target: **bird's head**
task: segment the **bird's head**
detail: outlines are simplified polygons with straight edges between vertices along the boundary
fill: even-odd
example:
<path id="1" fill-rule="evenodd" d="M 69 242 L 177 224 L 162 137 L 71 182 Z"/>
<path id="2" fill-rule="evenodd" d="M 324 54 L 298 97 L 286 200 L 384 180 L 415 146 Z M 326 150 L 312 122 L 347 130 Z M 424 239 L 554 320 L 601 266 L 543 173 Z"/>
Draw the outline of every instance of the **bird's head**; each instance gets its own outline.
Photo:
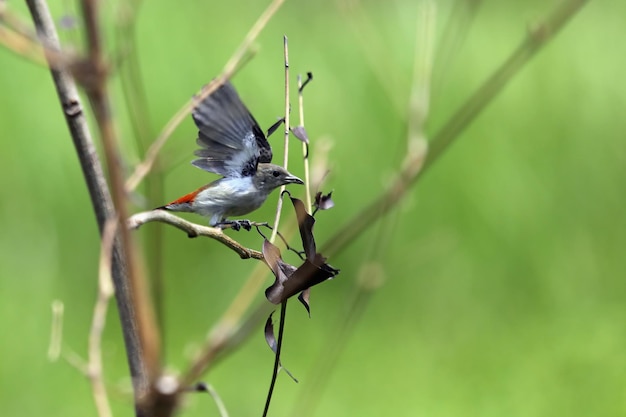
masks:
<path id="1" fill-rule="evenodd" d="M 257 170 L 253 178 L 255 186 L 260 190 L 266 191 L 268 193 L 277 188 L 283 185 L 290 184 L 303 184 L 303 181 L 290 173 L 282 167 L 274 164 L 265 163 L 261 163 L 257 165 Z"/>

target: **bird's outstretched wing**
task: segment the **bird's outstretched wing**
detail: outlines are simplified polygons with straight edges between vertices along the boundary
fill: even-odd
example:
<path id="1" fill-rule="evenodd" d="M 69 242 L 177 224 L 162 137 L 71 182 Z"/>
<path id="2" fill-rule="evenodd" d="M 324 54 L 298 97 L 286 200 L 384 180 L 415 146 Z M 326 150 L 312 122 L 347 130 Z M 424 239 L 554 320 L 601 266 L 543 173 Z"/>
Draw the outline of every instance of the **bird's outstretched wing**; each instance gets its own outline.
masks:
<path id="1" fill-rule="evenodd" d="M 271 163 L 272 155 L 271 148 L 263 132 L 254 118 L 242 102 L 233 86 L 227 82 L 198 104 L 191 114 L 199 131 L 197 143 L 201 148 L 194 153 L 198 158 L 191 163 L 196 167 L 228 177 L 241 177 L 254 175 L 258 163 Z"/>

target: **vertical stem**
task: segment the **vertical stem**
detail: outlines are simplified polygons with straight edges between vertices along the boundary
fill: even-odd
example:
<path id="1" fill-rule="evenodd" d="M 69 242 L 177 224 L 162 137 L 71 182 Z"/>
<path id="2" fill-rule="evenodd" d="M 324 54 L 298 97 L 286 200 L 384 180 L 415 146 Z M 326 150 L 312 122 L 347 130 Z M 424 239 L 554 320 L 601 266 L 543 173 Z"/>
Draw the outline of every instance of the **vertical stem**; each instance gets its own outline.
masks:
<path id="1" fill-rule="evenodd" d="M 57 92 L 82 170 L 89 193 L 101 236 L 108 219 L 112 219 L 116 216 L 111 196 L 84 113 L 74 80 L 70 74 L 64 69 L 54 67 L 53 59 L 46 53 L 46 57 Z M 115 239 L 112 257 L 112 277 L 114 282 L 116 298 L 130 372 L 136 390 L 140 382 L 146 380 L 145 367 L 141 351 L 141 345 L 137 327 L 131 289 L 127 273 L 127 253 L 121 248 L 120 239 Z M 53 19 L 45 0 L 27 0 L 27 4 L 39 35 L 48 47 L 60 50 L 60 45 Z"/>
<path id="2" fill-rule="evenodd" d="M 281 303 L 281 310 L 279 328 L 275 358 L 271 382 L 270 385 L 262 417 L 266 417 L 268 412 L 279 369 L 280 365 L 280 356 L 282 345 L 284 330 L 286 313 L 287 309 L 287 299 Z"/>
<path id="3" fill-rule="evenodd" d="M 289 90 L 289 69 L 288 46 L 288 39 L 286 35 L 284 35 L 284 59 L 285 81 L 285 118 L 284 124 L 285 128 L 284 137 L 284 152 L 283 165 L 285 169 L 288 169 L 288 161 L 289 151 L 288 147 L 289 143 L 290 123 L 289 117 L 290 113 Z M 276 213 L 272 233 L 270 238 L 270 242 L 274 242 L 278 231 L 282 208 L 282 194 L 286 187 L 284 185 L 280 187 L 279 199 L 277 205 Z"/>
<path id="4" fill-rule="evenodd" d="M 112 192 L 113 205 L 118 223 L 119 239 L 121 250 L 126 254 L 127 276 L 134 313 L 134 325 L 140 341 L 140 350 L 145 368 L 143 375 L 145 379 L 135 381 L 135 393 L 137 402 L 147 394 L 152 383 L 157 377 L 160 371 L 159 358 L 160 342 L 145 279 L 138 266 L 138 257 L 125 221 L 128 216 L 126 194 L 124 186 L 123 170 L 117 137 L 113 124 L 110 99 L 107 90 L 107 67 L 104 60 L 102 44 L 102 32 L 99 20 L 99 6 L 96 0 L 83 0 L 81 3 L 88 46 L 88 68 L 92 73 L 85 86 L 101 136 Z"/>
<path id="5" fill-rule="evenodd" d="M 309 154 L 309 147 L 308 143 L 304 142 L 302 144 L 305 184 L 305 199 L 307 211 L 311 214 L 312 208 L 311 194 L 310 185 Z M 299 125 L 304 129 L 304 115 L 303 92 L 302 76 L 299 74 L 297 78 L 298 88 L 298 96 L 299 118 Z"/>

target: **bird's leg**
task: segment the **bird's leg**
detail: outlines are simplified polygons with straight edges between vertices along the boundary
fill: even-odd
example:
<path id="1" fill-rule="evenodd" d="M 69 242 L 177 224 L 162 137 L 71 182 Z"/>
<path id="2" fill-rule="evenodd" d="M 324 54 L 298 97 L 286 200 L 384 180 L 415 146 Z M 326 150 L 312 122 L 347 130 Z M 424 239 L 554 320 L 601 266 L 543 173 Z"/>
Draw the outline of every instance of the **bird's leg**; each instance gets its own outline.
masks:
<path id="1" fill-rule="evenodd" d="M 240 227 L 244 228 L 245 230 L 250 231 L 252 227 L 252 222 L 251 224 L 250 220 L 244 219 L 242 220 L 237 220 L 238 223 Z"/>
<path id="2" fill-rule="evenodd" d="M 229 228 L 229 227 L 236 231 L 238 231 L 242 228 L 248 231 L 250 231 L 253 225 L 253 223 L 246 219 L 240 220 L 227 220 L 223 219 L 223 220 L 214 226 L 222 229 Z"/>

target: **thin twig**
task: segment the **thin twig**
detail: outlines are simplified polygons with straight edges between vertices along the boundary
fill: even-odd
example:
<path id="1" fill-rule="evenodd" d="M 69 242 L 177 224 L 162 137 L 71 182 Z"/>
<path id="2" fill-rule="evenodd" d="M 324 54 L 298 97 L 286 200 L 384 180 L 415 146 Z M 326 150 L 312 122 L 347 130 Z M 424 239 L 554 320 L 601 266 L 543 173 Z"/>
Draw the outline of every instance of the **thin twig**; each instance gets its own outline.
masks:
<path id="1" fill-rule="evenodd" d="M 285 129 L 284 134 L 284 152 L 283 165 L 285 169 L 288 169 L 289 144 L 290 124 L 289 77 L 289 64 L 288 43 L 288 39 L 285 34 L 283 38 L 284 55 L 285 101 L 284 125 Z M 277 203 L 276 211 L 270 242 L 274 243 L 279 227 L 282 208 L 282 198 L 283 192 L 287 188 L 284 184 L 280 189 L 279 197 Z"/>
<path id="2" fill-rule="evenodd" d="M 104 51 L 99 15 L 100 7 L 96 0 L 84 0 L 81 2 L 88 49 L 88 63 L 91 75 L 90 82 L 84 85 L 99 129 L 109 176 L 116 219 L 119 224 L 118 231 L 121 250 L 126 254 L 127 274 L 136 322 L 136 330 L 139 337 L 146 379 L 137 382 L 136 401 L 142 415 L 151 405 L 152 397 L 147 395 L 161 373 L 160 354 L 160 336 L 152 308 L 147 282 L 138 264 L 138 254 L 129 231 L 123 223 L 127 217 L 127 196 L 124 186 L 123 169 L 118 137 L 113 123 L 110 98 L 107 87 L 108 70 L 103 51 Z"/>
<path id="3" fill-rule="evenodd" d="M 119 76 L 130 122 L 134 133 L 135 142 L 140 155 L 144 155 L 155 136 L 150 118 L 148 102 L 137 50 L 136 35 L 137 9 L 140 5 L 138 0 L 119 3 L 118 24 L 116 32 L 117 54 L 120 58 Z M 162 228 L 155 227 L 148 230 L 145 237 L 145 250 L 146 258 L 145 263 L 148 268 L 156 315 L 162 339 L 166 339 L 164 325 L 164 298 L 163 237 Z M 163 172 L 159 169 L 160 161 L 158 156 L 155 160 L 152 174 L 146 178 L 144 190 L 147 207 L 155 207 L 164 200 L 163 188 L 164 178 Z M 166 353 L 162 351 L 164 358 Z"/>
<path id="4" fill-rule="evenodd" d="M 110 97 L 107 89 L 108 67 L 103 54 L 99 14 L 100 9 L 95 0 L 83 0 L 81 4 L 85 29 L 87 34 L 88 54 L 89 59 L 86 63 L 90 76 L 87 82 L 83 84 L 90 101 L 95 119 L 97 123 L 102 143 L 110 181 L 116 221 L 121 224 L 127 217 L 127 197 L 124 187 L 122 159 L 118 139 L 113 122 Z M 127 277 L 131 294 L 130 299 L 133 305 L 135 324 L 135 330 L 139 337 L 142 361 L 144 366 L 143 379 L 134 379 L 136 412 L 140 415 L 149 415 L 157 394 L 151 389 L 161 372 L 160 355 L 160 337 L 150 299 L 147 282 L 138 264 L 138 253 L 129 232 L 123 223 L 118 229 L 120 250 L 126 255 Z"/>
<path id="5" fill-rule="evenodd" d="M 287 299 L 281 303 L 280 321 L 279 324 L 279 330 L 278 334 L 276 351 L 274 363 L 271 380 L 268 392 L 264 409 L 262 416 L 266 417 L 268 412 L 278 373 L 280 366 L 280 355 L 282 347 L 283 338 L 286 315 L 287 307 Z"/>
<path id="6" fill-rule="evenodd" d="M 419 2 L 417 14 L 415 45 L 413 71 L 407 118 L 408 129 L 407 140 L 407 155 L 403 165 L 411 164 L 416 158 L 423 158 L 426 142 L 424 127 L 429 113 L 431 84 L 436 16 L 436 6 L 434 2 L 429 0 Z"/>
<path id="7" fill-rule="evenodd" d="M 57 361 L 60 356 L 62 348 L 63 328 L 64 305 L 62 301 L 58 300 L 54 300 L 51 305 L 52 311 L 51 333 L 48 351 L 48 359 L 53 362 Z"/>
<path id="8" fill-rule="evenodd" d="M 302 142 L 303 161 L 304 169 L 305 200 L 307 212 L 311 213 L 312 208 L 310 175 L 309 164 L 309 144 L 305 142 Z M 297 77 L 298 89 L 298 97 L 299 119 L 299 125 L 304 129 L 305 125 L 304 120 L 304 111 L 303 88 L 302 76 L 299 73 Z M 307 83 L 311 80 L 310 73 L 307 79 Z"/>
<path id="9" fill-rule="evenodd" d="M 133 173 L 126 182 L 126 191 L 133 191 L 141 181 L 151 170 L 157 156 L 161 149 L 179 124 L 188 116 L 196 105 L 214 91 L 234 74 L 240 67 L 244 59 L 249 52 L 253 43 L 259 35 L 262 30 L 284 2 L 286 0 L 273 0 L 267 8 L 254 24 L 236 51 L 229 60 L 218 77 L 202 89 L 200 93 L 187 103 L 171 118 L 148 150 L 143 162 L 138 165 Z"/>
<path id="10" fill-rule="evenodd" d="M 38 65 L 47 66 L 41 47 L 36 43 L 16 32 L 7 28 L 0 24 L 0 44 L 1 44 L 14 53 L 31 61 Z"/>
<path id="11" fill-rule="evenodd" d="M 215 403 L 220 417 L 229 417 L 228 412 L 222 399 L 217 392 L 214 387 L 210 384 L 202 383 L 198 383 L 195 389 L 196 391 L 200 391 L 207 392 L 211 396 Z"/>
<path id="12" fill-rule="evenodd" d="M 228 236 L 219 228 L 199 225 L 188 221 L 163 210 L 153 210 L 135 214 L 128 219 L 127 226 L 130 229 L 137 229 L 143 225 L 150 222 L 159 222 L 169 224 L 187 233 L 189 237 L 199 237 L 199 236 L 211 238 L 216 240 L 235 252 L 243 259 L 247 259 L 251 258 L 261 260 L 265 259 L 261 252 L 244 247 L 236 241 Z"/>
<path id="13" fill-rule="evenodd" d="M 112 219 L 106 223 L 102 238 L 100 257 L 98 294 L 94 309 L 88 344 L 88 374 L 92 387 L 92 393 L 99 417 L 111 417 L 112 413 L 109 403 L 105 385 L 103 379 L 103 373 L 101 347 L 102 334 L 106 323 L 106 317 L 108 306 L 110 299 L 114 294 L 114 290 L 111 275 L 111 263 L 113 248 L 117 226 L 117 222 Z"/>
<path id="14" fill-rule="evenodd" d="M 57 69 L 71 69 L 71 64 L 77 61 L 77 55 L 65 51 L 61 51 L 57 44 L 49 44 L 46 38 L 38 38 L 29 25 L 26 24 L 21 18 L 14 14 L 9 10 L 5 2 L 0 2 L 0 44 L 2 44 L 10 50 L 33 63 L 47 67 L 50 66 Z"/>
<path id="15" fill-rule="evenodd" d="M 528 61 L 544 46 L 550 41 L 588 0 L 571 0 L 559 4 L 545 19 L 529 31 L 526 37 L 507 60 L 487 79 L 436 134 L 431 138 L 428 155 L 424 161 L 424 155 L 419 154 L 405 164 L 404 168 L 392 183 L 389 188 L 337 230 L 321 250 L 327 256 L 335 255 L 345 248 L 379 218 L 383 216 L 403 198 L 411 187 L 433 164 L 479 114 L 525 66 Z"/>

